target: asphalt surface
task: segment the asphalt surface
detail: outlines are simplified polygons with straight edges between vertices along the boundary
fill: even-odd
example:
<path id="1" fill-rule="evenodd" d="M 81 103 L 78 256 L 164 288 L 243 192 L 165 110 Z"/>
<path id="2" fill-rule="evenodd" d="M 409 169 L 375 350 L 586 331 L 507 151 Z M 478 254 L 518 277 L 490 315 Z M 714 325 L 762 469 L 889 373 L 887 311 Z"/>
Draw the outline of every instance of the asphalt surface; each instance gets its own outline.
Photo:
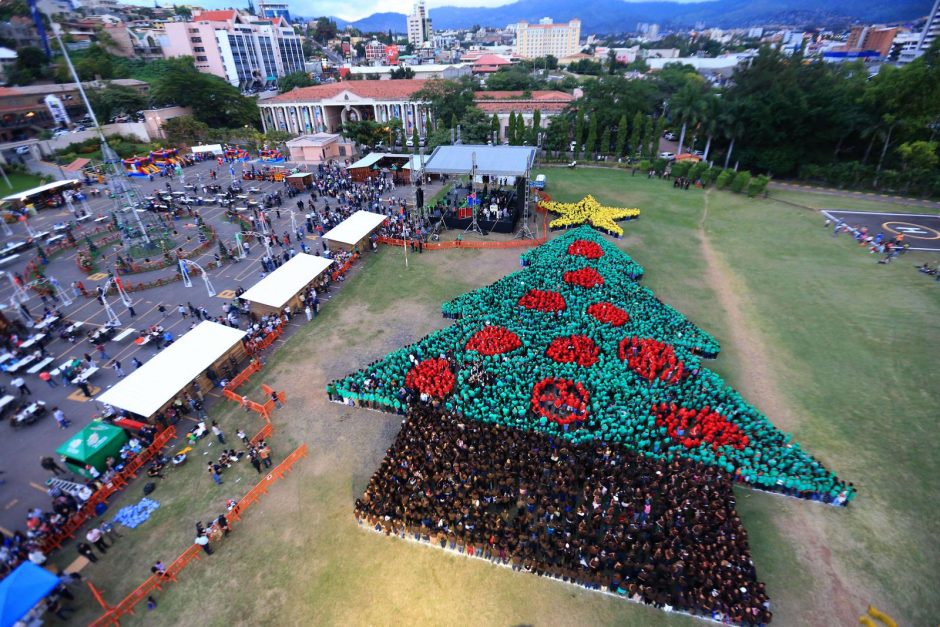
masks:
<path id="1" fill-rule="evenodd" d="M 0 472 L 0 528 L 6 532 L 23 527 L 27 511 L 34 506 L 49 510 L 50 502 L 44 483 L 50 474 L 39 466 L 40 457 L 54 454 L 55 448 L 90 421 L 102 409 L 97 402 L 85 398 L 76 386 L 51 388 L 34 374 L 23 374 L 32 393 L 28 400 L 42 399 L 50 408 L 59 406 L 73 423 L 67 430 L 59 430 L 50 411 L 35 423 L 14 429 L 5 418 L 0 425 Z M 191 303 L 197 307 L 206 307 L 211 316 L 221 315 L 223 304 L 234 297 L 234 290 L 240 286 L 247 289 L 261 278 L 260 258 L 264 253 L 263 246 L 251 246 L 250 257 L 237 263 L 228 263 L 207 273 L 218 295 L 210 297 L 202 280 L 194 276 L 190 289 L 179 282 L 130 294 L 137 315 L 133 318 L 115 296 L 109 302 L 121 321 L 120 329 L 131 327 L 139 331 L 159 322 L 177 338 L 195 324 L 192 317 L 184 319 L 177 311 L 177 305 Z M 104 273 L 88 276 L 77 268 L 75 248 L 52 257 L 45 272 L 56 279 L 73 299 L 72 305 L 59 306 L 68 320 L 84 322 L 79 341 L 74 344 L 52 335 L 45 348 L 54 359 L 49 370 L 71 357 L 81 358 L 84 353 L 94 354 L 94 347 L 85 337 L 85 331 L 105 324 L 107 316 L 102 305 L 94 298 L 74 297 L 68 287 L 74 280 L 81 280 L 90 292 L 108 278 Z M 139 347 L 133 344 L 134 335 L 119 343 L 110 341 L 105 344 L 107 356 L 120 361 L 126 374 L 133 370 L 132 357 L 145 362 L 158 351 L 153 345 Z M 214 205 L 197 208 L 205 221 L 216 229 L 220 238 L 231 244 L 239 227 L 226 221 L 224 208 Z M 28 224 L 34 232 L 49 230 L 56 224 L 73 218 L 67 209 L 45 209 Z M 280 219 L 271 211 L 272 224 L 276 233 L 291 231 L 289 207 L 296 207 L 296 200 L 308 201 L 308 193 L 290 198 L 284 196 Z M 115 370 L 103 366 L 90 382 L 95 397 L 120 379 Z M 219 169 L 214 160 L 183 169 L 187 184 L 196 182 L 196 173 L 209 182 L 209 169 Z M 92 214 L 106 216 L 113 207 L 113 201 L 103 194 L 87 201 Z M 175 274 L 175 266 L 127 277 L 133 284 Z M 256 197 L 284 188 L 283 183 L 243 181 L 243 188 L 261 188 Z M 157 177 L 153 182 L 140 178 L 134 179 L 146 196 L 165 187 L 166 179 Z M 0 271 L 24 273 L 26 263 L 35 251 L 30 251 L 13 262 L 0 266 Z M 25 239 L 27 234 L 23 224 L 14 224 L 12 236 L 0 235 L 0 245 Z M 0 277 L 0 302 L 10 305 L 13 289 L 6 277 Z M 216 243 L 193 261 L 205 267 L 218 249 Z M 176 222 L 180 233 L 196 232 L 194 219 Z M 25 304 L 35 316 L 42 313 L 42 304 L 37 295 Z M 313 252 L 322 248 L 318 237 L 307 234 L 306 242 Z M 232 181 L 225 165 L 216 181 L 224 186 Z M 10 382 L 14 377 L 4 372 L 0 377 L 0 384 L 16 393 Z M 411 198 L 410 188 L 400 188 L 390 194 Z M 301 315 L 291 323 L 294 327 L 307 323 Z M 182 186 L 176 179 L 171 179 L 173 190 L 181 190 Z M 9 308 L 4 312 L 11 320 L 18 314 Z M 158 305 L 166 305 L 167 315 L 159 314 Z M 206 409 L 212 415 L 214 403 L 209 402 Z M 303 227 L 303 216 L 298 214 L 298 225 Z M 337 201 L 328 199 L 330 206 L 337 207 Z M 321 199 L 316 204 L 321 208 L 325 202 Z M 8 411 L 3 415 L 7 418 L 14 412 Z"/>
<path id="2" fill-rule="evenodd" d="M 887 213 L 825 209 L 822 213 L 833 220 L 842 219 L 849 227 L 858 228 L 867 227 L 870 235 L 876 235 L 882 232 L 886 239 L 892 239 L 900 234 L 904 234 L 904 241 L 909 245 L 911 250 L 934 252 L 940 252 L 940 216 L 927 214 Z"/>

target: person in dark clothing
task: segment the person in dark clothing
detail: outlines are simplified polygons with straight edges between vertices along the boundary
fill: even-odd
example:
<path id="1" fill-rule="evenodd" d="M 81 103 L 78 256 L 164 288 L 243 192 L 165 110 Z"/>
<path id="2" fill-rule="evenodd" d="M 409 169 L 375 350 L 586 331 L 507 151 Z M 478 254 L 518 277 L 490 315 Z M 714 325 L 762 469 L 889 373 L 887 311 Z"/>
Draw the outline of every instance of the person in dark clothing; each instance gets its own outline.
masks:
<path id="1" fill-rule="evenodd" d="M 57 464 L 54 458 L 47 456 L 42 457 L 40 463 L 42 468 L 49 471 L 54 473 L 57 477 L 60 474 L 67 474 L 66 470 Z"/>
<path id="2" fill-rule="evenodd" d="M 78 553 L 83 556 L 87 558 L 90 562 L 95 563 L 98 561 L 98 557 L 94 553 L 90 545 L 85 542 L 80 542 L 76 548 Z"/>

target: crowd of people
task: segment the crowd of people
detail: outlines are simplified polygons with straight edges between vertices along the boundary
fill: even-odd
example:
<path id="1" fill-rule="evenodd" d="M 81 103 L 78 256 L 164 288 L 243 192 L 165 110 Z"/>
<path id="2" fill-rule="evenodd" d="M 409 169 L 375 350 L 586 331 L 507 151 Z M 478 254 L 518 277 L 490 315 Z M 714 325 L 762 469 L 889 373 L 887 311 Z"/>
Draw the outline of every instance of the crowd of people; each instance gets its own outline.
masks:
<path id="1" fill-rule="evenodd" d="M 408 537 L 528 572 L 606 591 L 660 608 L 666 607 L 734 624 L 763 625 L 773 618 L 764 585 L 757 581 L 745 531 L 735 511 L 735 502 L 729 478 L 715 468 L 685 460 L 662 461 L 639 455 L 619 445 L 601 442 L 580 445 L 534 432 L 475 421 L 417 406 L 411 413 L 355 508 L 358 521 L 380 532 Z"/>
<path id="2" fill-rule="evenodd" d="M 474 421 L 493 422 L 521 429 L 534 429 L 582 444 L 599 439 L 623 444 L 651 455 L 682 457 L 717 467 L 748 486 L 843 506 L 854 497 L 855 489 L 801 448 L 713 372 L 703 366 L 700 355 L 718 355 L 718 342 L 625 274 L 633 261 L 586 227 L 569 232 L 527 256 L 527 268 L 488 287 L 461 295 L 443 309 L 457 319 L 455 323 L 389 355 L 344 379 L 328 384 L 328 395 L 337 400 L 401 412 L 423 400 Z M 490 355 L 474 348 L 475 339 L 493 325 L 512 333 L 521 341 Z M 469 370 L 482 367 L 495 377 L 495 386 L 474 385 Z M 600 257 L 582 241 L 600 245 Z"/>

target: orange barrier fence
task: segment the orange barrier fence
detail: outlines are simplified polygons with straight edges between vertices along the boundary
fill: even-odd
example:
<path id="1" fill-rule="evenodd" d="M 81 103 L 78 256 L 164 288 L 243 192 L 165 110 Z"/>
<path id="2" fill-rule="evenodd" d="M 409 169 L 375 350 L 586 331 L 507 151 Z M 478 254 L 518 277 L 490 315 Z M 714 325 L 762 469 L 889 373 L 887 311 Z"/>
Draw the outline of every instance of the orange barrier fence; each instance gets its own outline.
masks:
<path id="1" fill-rule="evenodd" d="M 360 255 L 358 253 L 354 253 L 352 257 L 348 260 L 338 269 L 331 274 L 331 279 L 335 281 L 345 274 L 355 261 L 359 259 Z M 383 238 L 379 238 L 380 241 Z"/>
<path id="2" fill-rule="evenodd" d="M 245 348 L 249 355 L 254 355 L 269 347 L 273 342 L 283 334 L 284 328 L 283 324 L 276 327 L 259 342 L 246 344 Z"/>
<path id="3" fill-rule="evenodd" d="M 176 428 L 171 425 L 158 434 L 151 445 L 129 461 L 125 466 L 111 481 L 95 492 L 69 519 L 57 534 L 44 540 L 42 549 L 45 554 L 60 547 L 66 539 L 73 538 L 75 533 L 86 521 L 95 516 L 95 508 L 100 503 L 104 503 L 113 494 L 126 486 L 128 482 L 136 476 L 138 471 L 158 453 L 171 440 L 176 437 Z"/>
<path id="4" fill-rule="evenodd" d="M 116 605 L 110 606 L 106 603 L 98 590 L 88 581 L 90 589 L 105 611 L 103 615 L 91 623 L 91 627 L 101 627 L 111 625 L 119 625 L 121 616 L 133 615 L 135 607 L 155 591 L 160 590 L 169 582 L 177 582 L 182 571 L 192 560 L 200 560 L 205 554 L 198 545 L 192 544 L 167 567 L 164 575 L 152 575 Z M 293 465 L 308 454 L 308 448 L 305 442 L 268 473 L 244 496 L 237 503 L 226 515 L 230 528 L 240 521 L 245 510 L 269 490 L 272 484 L 292 470 Z"/>

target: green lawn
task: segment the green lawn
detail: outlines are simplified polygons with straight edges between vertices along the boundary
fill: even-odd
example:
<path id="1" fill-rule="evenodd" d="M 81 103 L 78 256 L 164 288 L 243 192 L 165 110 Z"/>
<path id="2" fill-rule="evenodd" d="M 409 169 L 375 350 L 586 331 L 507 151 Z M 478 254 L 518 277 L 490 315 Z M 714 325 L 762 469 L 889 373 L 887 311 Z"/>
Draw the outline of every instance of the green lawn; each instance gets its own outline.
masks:
<path id="1" fill-rule="evenodd" d="M 708 365 L 860 491 L 850 509 L 839 509 L 743 489 L 735 491 L 759 575 L 769 586 L 777 624 L 849 624 L 872 602 L 903 624 L 931 624 L 940 613 L 940 598 L 933 582 L 940 556 L 932 531 L 940 510 L 933 497 L 940 491 L 935 432 L 939 389 L 930 379 L 940 350 L 940 288 L 913 269 L 914 255 L 884 267 L 846 238 L 832 240 L 817 212 L 772 200 L 752 200 L 725 192 L 679 191 L 666 182 L 616 171 L 548 169 L 548 191 L 557 200 L 576 200 L 590 191 L 604 204 L 641 208 L 640 220 L 625 223 L 621 246 L 647 269 L 644 283 L 722 343 L 721 357 Z M 141 611 L 126 624 L 272 624 L 443 624 L 662 625 L 693 624 L 692 620 L 377 535 L 356 527 L 351 508 L 400 427 L 401 417 L 326 403 L 323 385 L 447 324 L 439 311 L 441 301 L 518 269 L 518 251 L 451 251 L 408 256 L 408 267 L 401 249 L 382 248 L 379 255 L 367 255 L 338 295 L 324 304 L 322 315 L 277 350 L 257 379 L 287 390 L 287 405 L 274 415 L 276 459 L 305 440 L 312 454 L 257 504 L 214 555 L 189 567 L 178 584 L 160 595 L 156 612 Z M 192 541 L 192 525 L 244 490 L 254 471 L 247 465 L 230 474 L 221 490 L 206 475 L 202 448 L 192 463 L 153 494 L 165 507 L 85 572 L 114 601 L 144 578 L 154 559 L 169 559 Z M 702 254 L 702 237 L 707 237 L 727 284 L 716 285 Z M 229 436 L 246 420 L 240 409 L 218 412 Z M 764 347 L 765 369 L 756 368 L 763 355 L 742 340 L 741 326 Z M 87 607 L 75 619 L 84 624 L 96 613 Z M 797 191 L 811 207 L 813 195 Z M 139 485 L 126 498 L 139 500 Z M 727 312 L 729 293 L 737 311 Z"/>
<path id="2" fill-rule="evenodd" d="M 11 173 L 7 173 L 7 177 L 12 187 L 7 185 L 7 181 L 0 177 L 0 198 L 27 190 L 41 185 L 40 177 L 31 174 Z"/>

